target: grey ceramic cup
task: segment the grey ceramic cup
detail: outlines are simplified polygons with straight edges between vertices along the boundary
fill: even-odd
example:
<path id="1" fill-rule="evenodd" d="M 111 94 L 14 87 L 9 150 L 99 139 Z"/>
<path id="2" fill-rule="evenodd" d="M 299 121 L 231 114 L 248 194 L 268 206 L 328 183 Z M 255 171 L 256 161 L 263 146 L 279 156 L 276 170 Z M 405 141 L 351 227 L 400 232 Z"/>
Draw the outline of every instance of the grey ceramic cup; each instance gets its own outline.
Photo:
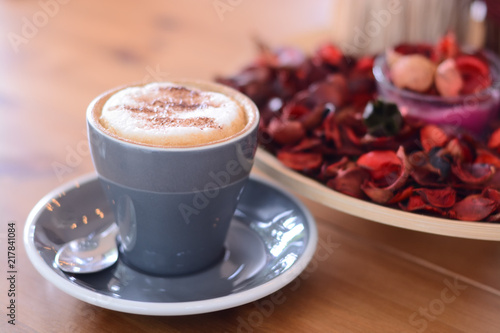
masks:
<path id="1" fill-rule="evenodd" d="M 194 86 L 202 90 L 220 92 L 235 99 L 247 113 L 247 124 L 243 131 L 223 141 L 194 147 L 167 148 L 134 143 L 118 137 L 106 131 L 98 119 L 103 106 L 110 96 L 125 87 L 109 91 L 98 97 L 89 105 L 87 112 L 87 126 L 92 159 L 99 178 L 115 216 L 120 231 L 117 239 L 120 252 L 120 259 L 132 267 L 149 274 L 160 275 L 175 275 L 186 274 L 201 270 L 223 258 L 226 234 L 241 193 L 249 175 L 257 146 L 257 137 L 259 114 L 256 106 L 249 98 L 231 88 L 210 82 L 190 81 L 173 81 L 180 84 Z"/>

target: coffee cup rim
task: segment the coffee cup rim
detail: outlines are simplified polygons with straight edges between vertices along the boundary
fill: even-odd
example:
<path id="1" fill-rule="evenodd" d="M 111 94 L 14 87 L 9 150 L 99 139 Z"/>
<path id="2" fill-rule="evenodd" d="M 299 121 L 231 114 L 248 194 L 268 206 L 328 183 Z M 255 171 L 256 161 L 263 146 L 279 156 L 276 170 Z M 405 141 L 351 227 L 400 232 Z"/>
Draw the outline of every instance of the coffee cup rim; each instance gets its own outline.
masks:
<path id="1" fill-rule="evenodd" d="M 165 151 L 170 151 L 201 150 L 214 148 L 233 143 L 246 135 L 251 133 L 259 126 L 260 114 L 258 109 L 254 102 L 247 96 L 233 88 L 213 81 L 194 79 L 173 79 L 166 81 L 157 81 L 128 84 L 113 88 L 101 94 L 92 100 L 87 108 L 86 115 L 87 124 L 111 140 L 134 147 L 139 147 L 142 149 L 147 149 Z M 138 87 L 145 86 L 152 83 L 164 83 L 162 82 L 196 87 L 203 90 L 221 93 L 227 95 L 235 100 L 244 109 L 248 120 L 244 128 L 238 132 L 226 138 L 198 145 L 178 146 L 163 146 L 144 143 L 141 143 L 117 136 L 106 129 L 100 122 L 98 118 L 99 114 L 94 111 L 97 107 L 101 109 L 111 96 L 121 90 L 131 87 Z"/>

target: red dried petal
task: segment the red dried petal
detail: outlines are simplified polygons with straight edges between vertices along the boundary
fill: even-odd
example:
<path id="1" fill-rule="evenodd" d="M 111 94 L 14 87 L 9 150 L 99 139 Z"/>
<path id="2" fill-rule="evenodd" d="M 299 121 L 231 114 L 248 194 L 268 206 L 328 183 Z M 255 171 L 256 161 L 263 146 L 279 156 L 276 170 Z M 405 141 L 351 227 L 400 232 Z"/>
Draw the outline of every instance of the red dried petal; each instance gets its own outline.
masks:
<path id="1" fill-rule="evenodd" d="M 335 66 L 339 66 L 341 63 L 344 56 L 341 50 L 332 44 L 325 44 L 320 47 L 317 51 L 317 55 L 320 59 L 322 61 L 328 64 Z"/>
<path id="2" fill-rule="evenodd" d="M 432 189 L 424 188 L 416 189 L 415 192 L 419 194 L 425 202 L 435 207 L 443 208 L 447 208 L 451 207 L 455 204 L 456 200 L 456 191 L 449 187 L 441 189 Z"/>
<path id="3" fill-rule="evenodd" d="M 492 149 L 497 149 L 495 150 L 499 151 L 500 145 L 500 128 L 498 128 L 492 133 L 488 141 L 488 147 Z"/>
<path id="4" fill-rule="evenodd" d="M 456 62 L 461 71 L 466 72 L 470 72 L 478 75 L 487 76 L 489 75 L 489 70 L 488 65 L 476 56 L 470 55 L 462 54 L 455 59 Z"/>
<path id="5" fill-rule="evenodd" d="M 445 148 L 445 152 L 449 154 L 456 160 L 463 162 L 472 162 L 473 156 L 473 154 L 471 150 L 465 143 L 461 141 L 457 138 L 452 138 L 448 143 Z"/>
<path id="6" fill-rule="evenodd" d="M 329 180 L 326 185 L 331 188 L 337 191 L 357 198 L 364 199 L 364 193 L 361 189 L 361 186 L 364 182 L 369 176 L 368 172 L 361 168 L 355 166 L 345 170 L 340 170 L 335 178 Z"/>
<path id="7" fill-rule="evenodd" d="M 355 72 L 369 72 L 371 75 L 373 67 L 375 58 L 370 56 L 366 56 L 359 59 L 358 60 L 354 69 Z"/>
<path id="8" fill-rule="evenodd" d="M 331 105 L 325 105 L 325 103 L 317 99 L 313 98 L 310 89 L 297 92 L 294 96 L 292 100 L 284 105 L 282 113 L 282 119 L 296 120 L 300 121 L 306 130 L 312 130 L 322 123 L 326 110 L 334 107 Z"/>
<path id="9" fill-rule="evenodd" d="M 361 188 L 366 195 L 373 201 L 380 204 L 385 204 L 389 202 L 394 196 L 393 191 L 382 188 L 377 187 L 376 185 L 371 182 L 367 182 L 363 184 L 362 184 Z"/>
<path id="10" fill-rule="evenodd" d="M 412 168 L 411 171 L 411 176 L 419 185 L 427 187 L 442 187 L 447 186 L 443 182 L 443 176 L 440 169 L 435 167 L 429 162 L 429 158 L 427 154 L 422 151 L 416 151 L 411 154 L 408 159 L 411 163 Z"/>
<path id="11" fill-rule="evenodd" d="M 394 196 L 388 203 L 389 204 L 393 204 L 398 203 L 409 198 L 413 193 L 414 192 L 414 188 L 411 186 L 397 192 Z"/>
<path id="12" fill-rule="evenodd" d="M 487 186 L 491 188 L 498 189 L 500 190 L 500 172 L 497 168 L 497 170 L 490 180 L 489 181 L 487 185 Z"/>
<path id="13" fill-rule="evenodd" d="M 425 56 L 429 56 L 432 54 L 433 50 L 433 46 L 426 44 L 415 44 L 404 43 L 397 45 L 394 49 L 396 52 L 404 55 L 415 54 L 420 54 Z"/>
<path id="14" fill-rule="evenodd" d="M 346 78 L 342 75 L 338 74 L 333 74 L 335 75 L 331 75 L 325 80 L 311 85 L 308 90 L 311 98 L 319 104 L 323 104 L 330 103 L 339 109 L 345 102 L 348 94 L 348 90 Z"/>
<path id="15" fill-rule="evenodd" d="M 412 195 L 411 197 L 410 195 L 408 202 L 406 206 L 404 205 L 400 205 L 402 208 L 408 211 L 413 211 L 417 210 L 422 209 L 427 205 L 424 201 L 421 196 L 417 195 Z"/>
<path id="16" fill-rule="evenodd" d="M 336 121 L 335 114 L 336 113 L 330 113 L 325 119 L 323 123 L 324 127 L 324 131 L 325 139 L 334 143 L 336 148 L 340 149 L 342 146 L 342 142 L 340 133 L 338 125 Z"/>
<path id="17" fill-rule="evenodd" d="M 297 144 L 290 149 L 291 152 L 302 152 L 316 148 L 322 145 L 322 143 L 320 139 L 316 138 L 311 138 L 305 137 Z"/>
<path id="18" fill-rule="evenodd" d="M 302 124 L 305 129 L 307 130 L 311 130 L 315 128 L 320 125 L 324 117 L 325 112 L 325 108 L 324 105 L 317 105 L 312 111 L 307 114 L 303 115 L 299 120 Z"/>
<path id="19" fill-rule="evenodd" d="M 395 152 L 393 151 L 373 151 L 362 155 L 358 158 L 357 163 L 360 166 L 362 166 L 368 169 L 378 169 L 382 167 L 387 164 L 394 164 L 399 165 L 400 161 Z"/>
<path id="20" fill-rule="evenodd" d="M 435 125 L 430 124 L 423 127 L 420 132 L 420 139 L 422 147 L 425 152 L 429 152 L 432 148 L 437 147 L 444 147 L 446 143 L 447 143 L 449 139 L 446 133 L 439 127 Z"/>
<path id="21" fill-rule="evenodd" d="M 410 154 L 408 158 L 409 162 L 414 168 L 417 167 L 424 167 L 429 164 L 428 157 L 428 156 L 425 152 L 421 151 L 415 151 Z"/>
<path id="22" fill-rule="evenodd" d="M 454 32 L 449 32 L 439 40 L 434 49 L 432 57 L 433 60 L 438 63 L 446 59 L 450 58 L 454 58 L 459 52 L 459 48 Z"/>
<path id="23" fill-rule="evenodd" d="M 381 179 L 392 173 L 400 171 L 401 167 L 401 161 L 398 157 L 395 152 L 391 151 L 374 151 L 361 155 L 357 161 L 357 165 L 366 169 L 370 172 L 371 177 L 375 180 Z"/>
<path id="24" fill-rule="evenodd" d="M 401 146 L 396 153 L 389 151 L 375 151 L 362 155 L 358 160 L 358 165 L 367 169 L 373 179 L 378 181 L 379 185 L 372 182 L 367 182 L 363 184 L 362 189 L 372 200 L 378 203 L 386 203 L 392 199 L 395 191 L 404 185 L 409 175 L 410 167 L 403 149 Z M 383 182 L 379 181 L 383 178 Z"/>
<path id="25" fill-rule="evenodd" d="M 500 204 L 500 191 L 492 188 L 486 188 L 485 190 L 484 188 L 482 195 L 487 198 L 494 200 L 497 204 Z"/>
<path id="26" fill-rule="evenodd" d="M 284 120 L 285 119 L 296 120 L 307 114 L 311 112 L 311 110 L 305 106 L 300 104 L 292 103 L 287 103 L 283 108 L 282 115 Z"/>
<path id="27" fill-rule="evenodd" d="M 348 140 L 357 146 L 359 146 L 361 143 L 361 139 L 357 136 L 355 132 L 351 127 L 345 126 L 343 129 L 345 133 Z"/>
<path id="28" fill-rule="evenodd" d="M 301 140 L 305 135 L 305 131 L 301 123 L 297 121 L 283 121 L 277 118 L 273 118 L 270 122 L 267 129 L 268 134 L 279 144 L 292 144 L 297 142 Z"/>
<path id="29" fill-rule="evenodd" d="M 413 195 L 411 196 L 410 196 L 406 205 L 401 202 L 399 202 L 399 207 L 404 210 L 406 211 L 410 211 L 410 212 L 422 210 L 437 214 L 444 215 L 444 211 L 443 210 L 433 206 L 426 203 L 425 202 L 420 195 Z"/>
<path id="30" fill-rule="evenodd" d="M 412 167 L 410 163 L 409 162 L 403 147 L 401 146 L 398 150 L 396 154 L 399 159 L 400 159 L 401 163 L 401 169 L 398 178 L 387 188 L 392 190 L 396 190 L 403 186 L 406 182 L 409 176 L 412 169 Z"/>
<path id="31" fill-rule="evenodd" d="M 477 152 L 477 156 L 474 162 L 476 164 L 488 164 L 500 169 L 500 158 L 488 151 L 483 149 L 478 149 Z"/>
<path id="32" fill-rule="evenodd" d="M 301 171 L 306 171 L 316 169 L 320 167 L 322 163 L 323 159 L 321 154 L 317 153 L 294 153 L 290 152 L 280 151 L 277 155 L 278 159 L 286 166 L 294 170 Z"/>
<path id="33" fill-rule="evenodd" d="M 479 221 L 483 220 L 491 214 L 497 208 L 497 204 L 494 200 L 484 197 L 480 195 L 469 195 L 464 199 L 456 203 L 453 207 L 450 212 L 451 216 L 455 217 L 460 220 L 471 221 Z"/>
<path id="34" fill-rule="evenodd" d="M 326 166 L 325 167 L 322 171 L 323 176 L 327 178 L 335 177 L 338 174 L 339 170 L 344 169 L 347 163 L 349 163 L 349 159 L 345 156 L 344 156 L 338 161 L 330 164 Z"/>
<path id="35" fill-rule="evenodd" d="M 414 168 L 411 173 L 412 178 L 414 179 L 416 183 L 422 186 L 433 186 L 442 187 L 446 185 L 441 184 L 441 182 L 440 175 L 425 168 Z"/>
<path id="36" fill-rule="evenodd" d="M 491 86 L 491 77 L 490 77 L 488 65 L 477 57 L 470 55 L 461 55 L 455 58 L 456 65 L 461 74 L 464 81 L 464 86 L 462 89 L 461 94 L 466 95 L 476 93 L 490 86 Z"/>
<path id="37" fill-rule="evenodd" d="M 471 164 L 467 164 L 459 163 L 452 165 L 452 173 L 456 176 L 462 181 L 467 184 L 483 184 L 491 179 L 495 172 L 495 167 L 491 165 L 485 164 L 477 164 L 479 163 Z"/>

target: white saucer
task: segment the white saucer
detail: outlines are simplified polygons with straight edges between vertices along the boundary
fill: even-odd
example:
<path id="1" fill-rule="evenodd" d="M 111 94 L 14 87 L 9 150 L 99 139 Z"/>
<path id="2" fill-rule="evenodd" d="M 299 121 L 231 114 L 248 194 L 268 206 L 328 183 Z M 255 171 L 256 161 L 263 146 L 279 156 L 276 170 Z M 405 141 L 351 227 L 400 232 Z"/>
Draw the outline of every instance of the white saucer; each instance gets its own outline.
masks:
<path id="1" fill-rule="evenodd" d="M 278 290 L 290 282 L 304 270 L 314 254 L 318 238 L 314 219 L 305 207 L 296 199 L 274 185 L 252 176 L 243 193 L 228 234 L 224 260 L 206 270 L 195 274 L 179 277 L 154 277 L 135 271 L 121 262 L 99 273 L 76 275 L 63 273 L 54 265 L 54 257 L 60 246 L 66 242 L 86 235 L 111 223 L 113 217 L 96 176 L 92 174 L 80 178 L 49 193 L 35 206 L 28 217 L 24 232 L 24 243 L 30 260 L 42 276 L 66 293 L 91 304 L 113 310 L 129 313 L 151 315 L 183 315 L 205 313 L 230 308 L 257 300 Z"/>

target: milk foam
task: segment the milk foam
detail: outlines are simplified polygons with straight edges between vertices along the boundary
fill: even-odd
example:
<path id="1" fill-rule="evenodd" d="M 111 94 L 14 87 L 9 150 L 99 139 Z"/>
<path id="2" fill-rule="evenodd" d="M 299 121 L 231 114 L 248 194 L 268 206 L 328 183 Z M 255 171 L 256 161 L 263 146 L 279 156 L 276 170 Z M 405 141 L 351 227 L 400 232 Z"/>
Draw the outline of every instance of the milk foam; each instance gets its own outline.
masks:
<path id="1" fill-rule="evenodd" d="M 144 86 L 134 87 L 129 87 L 119 91 L 110 97 L 103 107 L 100 118 L 101 124 L 110 132 L 122 138 L 139 143 L 169 147 L 202 145 L 228 138 L 241 131 L 247 123 L 247 118 L 244 109 L 232 98 L 220 93 L 200 90 L 191 86 L 182 86 L 172 83 L 152 83 Z"/>

